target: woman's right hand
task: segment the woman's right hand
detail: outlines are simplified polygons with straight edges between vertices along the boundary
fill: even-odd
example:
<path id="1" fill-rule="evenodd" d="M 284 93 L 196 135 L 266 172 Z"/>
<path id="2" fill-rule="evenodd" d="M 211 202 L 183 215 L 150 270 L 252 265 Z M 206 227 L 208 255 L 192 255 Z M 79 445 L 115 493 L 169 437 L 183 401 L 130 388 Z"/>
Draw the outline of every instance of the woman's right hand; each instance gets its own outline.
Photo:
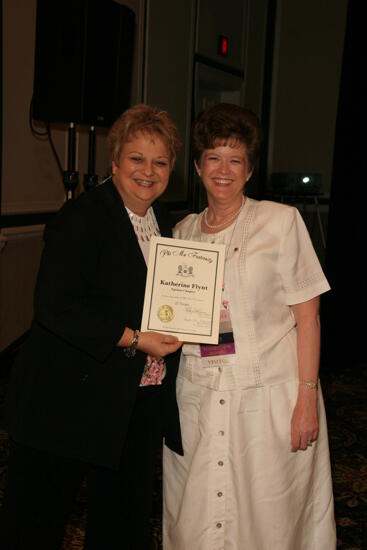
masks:
<path id="1" fill-rule="evenodd" d="M 140 332 L 139 335 L 137 347 L 138 350 L 146 353 L 158 358 L 163 357 L 175 352 L 182 346 L 182 342 L 173 336 L 159 333 L 157 332 L 150 331 L 146 332 Z"/>

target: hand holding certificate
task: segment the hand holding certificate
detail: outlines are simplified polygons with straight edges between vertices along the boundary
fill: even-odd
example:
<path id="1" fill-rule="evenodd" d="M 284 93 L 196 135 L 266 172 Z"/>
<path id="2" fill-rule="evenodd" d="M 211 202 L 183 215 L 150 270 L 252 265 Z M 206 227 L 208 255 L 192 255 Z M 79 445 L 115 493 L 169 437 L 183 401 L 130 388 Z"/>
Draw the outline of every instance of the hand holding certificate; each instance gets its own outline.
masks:
<path id="1" fill-rule="evenodd" d="M 181 341 L 214 344 L 218 342 L 221 293 L 224 266 L 225 246 L 159 237 L 153 237 L 151 243 L 141 331 L 154 331 L 171 334 L 178 337 Z"/>

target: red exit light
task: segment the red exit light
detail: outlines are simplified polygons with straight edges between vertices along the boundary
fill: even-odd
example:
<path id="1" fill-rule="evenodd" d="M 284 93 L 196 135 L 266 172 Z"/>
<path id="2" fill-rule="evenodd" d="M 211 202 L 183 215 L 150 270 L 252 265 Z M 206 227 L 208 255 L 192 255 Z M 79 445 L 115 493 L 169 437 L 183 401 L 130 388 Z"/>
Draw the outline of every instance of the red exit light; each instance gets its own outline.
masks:
<path id="1" fill-rule="evenodd" d="M 221 35 L 219 36 L 218 45 L 218 52 L 220 56 L 227 57 L 228 55 L 228 38 L 225 36 Z"/>

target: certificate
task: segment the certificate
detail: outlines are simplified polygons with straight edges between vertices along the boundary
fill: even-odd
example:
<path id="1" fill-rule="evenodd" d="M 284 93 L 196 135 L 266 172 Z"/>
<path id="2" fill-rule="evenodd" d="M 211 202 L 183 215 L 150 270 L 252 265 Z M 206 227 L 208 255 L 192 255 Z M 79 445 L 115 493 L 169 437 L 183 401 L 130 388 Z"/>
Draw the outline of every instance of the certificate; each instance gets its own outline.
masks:
<path id="1" fill-rule="evenodd" d="M 162 237 L 152 237 L 150 248 L 143 314 L 141 331 L 155 331 L 174 335 L 184 342 L 218 344 L 220 309 L 224 267 L 225 245 L 210 244 Z"/>

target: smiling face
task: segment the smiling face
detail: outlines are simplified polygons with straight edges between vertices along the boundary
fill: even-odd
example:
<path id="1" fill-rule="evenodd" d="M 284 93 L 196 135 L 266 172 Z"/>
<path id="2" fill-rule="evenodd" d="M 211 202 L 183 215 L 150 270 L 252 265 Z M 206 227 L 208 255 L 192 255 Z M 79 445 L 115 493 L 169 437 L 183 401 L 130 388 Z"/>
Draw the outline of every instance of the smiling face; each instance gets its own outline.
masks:
<path id="1" fill-rule="evenodd" d="M 112 178 L 126 206 L 131 210 L 140 216 L 144 216 L 147 210 L 151 205 L 165 190 L 168 184 L 171 168 L 171 160 L 169 152 L 165 144 L 159 136 L 140 132 L 135 135 L 127 142 L 123 146 L 118 163 L 112 162 Z"/>
<path id="2" fill-rule="evenodd" d="M 195 162 L 196 169 L 204 184 L 208 197 L 209 204 L 218 203 L 225 205 L 242 201 L 243 188 L 252 174 L 252 169 L 249 168 L 246 146 L 243 143 L 234 141 L 219 145 L 212 149 L 207 149 L 203 152 L 199 164 Z"/>

